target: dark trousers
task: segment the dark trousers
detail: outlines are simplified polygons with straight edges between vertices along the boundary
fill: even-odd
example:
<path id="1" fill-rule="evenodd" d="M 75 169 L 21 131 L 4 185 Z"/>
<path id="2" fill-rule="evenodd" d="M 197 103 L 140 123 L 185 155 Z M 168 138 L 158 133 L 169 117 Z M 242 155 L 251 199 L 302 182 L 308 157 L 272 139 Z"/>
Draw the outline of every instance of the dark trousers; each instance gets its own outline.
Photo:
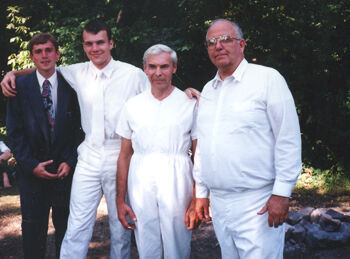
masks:
<path id="1" fill-rule="evenodd" d="M 31 174 L 29 176 L 18 172 L 18 179 L 20 192 L 20 196 L 22 216 L 22 230 L 23 242 L 24 258 L 29 259 L 36 259 L 45 258 L 46 244 L 50 208 L 52 208 L 52 219 L 55 230 L 56 258 L 59 258 L 60 247 L 66 231 L 69 212 L 69 203 L 72 175 L 61 180 L 47 180 L 37 178 Z"/>

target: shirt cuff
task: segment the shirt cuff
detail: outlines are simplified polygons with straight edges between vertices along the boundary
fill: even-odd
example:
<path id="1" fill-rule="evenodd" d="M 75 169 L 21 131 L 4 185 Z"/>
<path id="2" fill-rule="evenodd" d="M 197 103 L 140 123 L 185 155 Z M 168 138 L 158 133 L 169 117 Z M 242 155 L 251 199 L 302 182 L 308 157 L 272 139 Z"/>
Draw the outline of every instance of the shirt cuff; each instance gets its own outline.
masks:
<path id="1" fill-rule="evenodd" d="M 209 194 L 209 190 L 206 185 L 202 184 L 200 184 L 196 182 L 196 198 L 208 198 Z"/>
<path id="2" fill-rule="evenodd" d="M 276 179 L 273 187 L 272 194 L 274 195 L 286 197 L 290 197 L 293 189 L 295 185 L 295 184 L 288 183 L 279 181 Z"/>

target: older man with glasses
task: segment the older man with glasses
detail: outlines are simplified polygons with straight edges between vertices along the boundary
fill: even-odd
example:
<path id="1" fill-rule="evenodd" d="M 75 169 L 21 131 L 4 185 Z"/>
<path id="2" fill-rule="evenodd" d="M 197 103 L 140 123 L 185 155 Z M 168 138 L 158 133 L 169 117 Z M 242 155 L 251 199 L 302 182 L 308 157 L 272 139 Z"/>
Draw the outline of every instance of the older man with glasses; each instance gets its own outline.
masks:
<path id="1" fill-rule="evenodd" d="M 301 170 L 301 143 L 298 119 L 293 98 L 283 77 L 273 68 L 248 63 L 244 56 L 245 41 L 241 30 L 238 25 L 222 18 L 213 22 L 207 33 L 206 43 L 210 60 L 218 69 L 216 76 L 204 86 L 199 104 L 198 119 L 198 144 L 195 160 L 194 174 L 197 186 L 196 195 L 196 210 L 201 220 L 210 220 L 208 209 L 209 203 L 208 196 L 210 191 L 210 201 L 215 232 L 220 244 L 223 258 L 283 258 L 284 228 L 283 223 L 287 219 L 289 204 L 289 197 Z"/>

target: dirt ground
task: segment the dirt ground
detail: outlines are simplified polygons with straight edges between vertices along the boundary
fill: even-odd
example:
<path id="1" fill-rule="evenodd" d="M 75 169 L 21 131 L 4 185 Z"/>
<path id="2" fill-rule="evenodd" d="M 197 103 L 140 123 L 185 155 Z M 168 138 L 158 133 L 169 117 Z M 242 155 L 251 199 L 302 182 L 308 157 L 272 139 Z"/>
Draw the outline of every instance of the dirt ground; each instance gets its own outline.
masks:
<path id="1" fill-rule="evenodd" d="M 21 238 L 21 219 L 18 190 L 14 187 L 9 189 L 0 189 L 0 258 L 23 258 Z M 220 253 L 220 248 L 214 234 L 213 228 L 211 223 L 202 223 L 200 227 L 193 232 L 191 245 L 192 249 L 191 254 L 191 259 L 212 259 L 221 258 Z M 92 240 L 89 245 L 88 258 L 109 258 L 109 251 L 110 241 L 106 201 L 103 199 L 99 207 Z M 293 193 L 291 204 L 291 209 L 298 209 L 305 206 L 322 207 L 328 207 L 333 208 L 343 213 L 350 214 L 350 195 L 344 195 L 327 196 L 310 193 L 303 193 L 303 198 L 301 199 L 300 194 Z M 350 243 L 343 247 L 309 251 L 307 254 L 300 254 L 286 255 L 285 258 L 290 258 L 337 259 L 341 259 L 350 258 Z M 49 226 L 47 252 L 47 258 L 55 258 L 54 237 L 54 231 L 52 223 L 50 219 Z M 131 254 L 132 259 L 138 258 L 135 242 L 133 239 Z"/>

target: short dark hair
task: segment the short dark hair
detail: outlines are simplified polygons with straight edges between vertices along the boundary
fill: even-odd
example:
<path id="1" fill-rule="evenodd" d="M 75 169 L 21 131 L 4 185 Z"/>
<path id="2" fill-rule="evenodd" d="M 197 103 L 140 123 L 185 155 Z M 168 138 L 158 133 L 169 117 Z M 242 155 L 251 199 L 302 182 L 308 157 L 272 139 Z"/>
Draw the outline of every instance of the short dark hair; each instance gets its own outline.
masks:
<path id="1" fill-rule="evenodd" d="M 96 34 L 100 32 L 101 31 L 105 30 L 107 33 L 108 40 L 111 40 L 111 29 L 105 22 L 98 20 L 93 20 L 86 24 L 83 30 L 83 32 L 85 31 L 91 33 Z"/>
<path id="2" fill-rule="evenodd" d="M 58 46 L 59 46 L 57 41 L 55 37 L 52 35 L 48 33 L 39 33 L 35 35 L 34 35 L 30 41 L 29 40 L 28 48 L 31 54 L 32 54 L 32 52 L 34 45 L 43 44 L 47 43 L 49 40 L 54 46 L 56 51 L 58 51 Z"/>

